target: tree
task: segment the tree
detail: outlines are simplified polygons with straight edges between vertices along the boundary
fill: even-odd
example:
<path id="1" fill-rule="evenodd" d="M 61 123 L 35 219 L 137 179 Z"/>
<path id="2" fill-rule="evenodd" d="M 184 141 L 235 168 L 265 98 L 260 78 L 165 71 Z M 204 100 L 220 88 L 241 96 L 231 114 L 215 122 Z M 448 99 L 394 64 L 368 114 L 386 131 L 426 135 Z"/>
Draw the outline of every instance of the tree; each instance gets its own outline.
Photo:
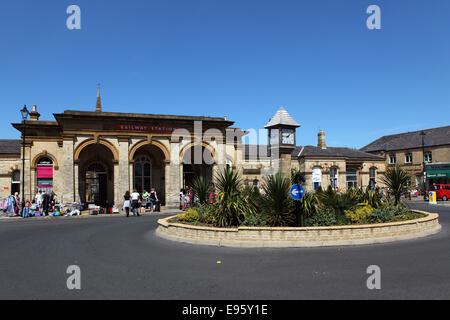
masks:
<path id="1" fill-rule="evenodd" d="M 380 180 L 388 187 L 390 191 L 393 195 L 395 200 L 395 205 L 398 205 L 402 194 L 409 189 L 408 184 L 411 178 L 411 175 L 397 164 L 395 166 L 387 169 L 385 175 Z"/>

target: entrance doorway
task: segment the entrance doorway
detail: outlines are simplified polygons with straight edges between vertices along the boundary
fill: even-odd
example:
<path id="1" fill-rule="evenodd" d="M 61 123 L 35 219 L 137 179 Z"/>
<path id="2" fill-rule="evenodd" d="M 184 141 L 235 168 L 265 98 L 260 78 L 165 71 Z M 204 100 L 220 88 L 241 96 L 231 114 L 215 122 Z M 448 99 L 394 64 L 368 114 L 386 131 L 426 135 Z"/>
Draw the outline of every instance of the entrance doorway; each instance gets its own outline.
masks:
<path id="1" fill-rule="evenodd" d="M 114 165 L 113 161 L 114 157 L 110 149 L 101 144 L 93 144 L 87 146 L 81 151 L 79 157 L 78 186 L 78 191 L 80 202 L 87 206 L 90 204 L 94 204 L 101 207 L 108 208 L 114 206 Z"/>
<path id="2" fill-rule="evenodd" d="M 108 202 L 107 191 L 107 183 L 108 179 L 107 172 L 104 166 L 100 163 L 96 163 L 90 165 L 86 171 L 85 191 L 85 195 L 86 203 L 90 203 L 99 206 L 103 207 L 107 207 Z"/>

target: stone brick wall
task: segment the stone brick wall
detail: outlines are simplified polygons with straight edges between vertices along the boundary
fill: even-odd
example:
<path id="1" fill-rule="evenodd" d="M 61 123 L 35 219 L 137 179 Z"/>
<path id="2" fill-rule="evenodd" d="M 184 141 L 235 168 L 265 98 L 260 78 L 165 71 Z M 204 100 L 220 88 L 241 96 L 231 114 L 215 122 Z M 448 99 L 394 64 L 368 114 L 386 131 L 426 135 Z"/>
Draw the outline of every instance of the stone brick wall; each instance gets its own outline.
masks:
<path id="1" fill-rule="evenodd" d="M 159 226 L 156 232 L 161 237 L 176 241 L 199 244 L 238 247 L 303 247 L 349 245 L 354 245 L 386 242 L 418 238 L 439 232 L 441 228 L 437 214 L 416 211 L 428 214 L 427 217 L 415 220 L 381 224 L 323 227 L 312 227 L 294 228 L 290 227 L 278 228 L 259 227 L 219 228 L 202 227 L 172 223 L 167 221 L 173 217 L 158 220 Z"/>

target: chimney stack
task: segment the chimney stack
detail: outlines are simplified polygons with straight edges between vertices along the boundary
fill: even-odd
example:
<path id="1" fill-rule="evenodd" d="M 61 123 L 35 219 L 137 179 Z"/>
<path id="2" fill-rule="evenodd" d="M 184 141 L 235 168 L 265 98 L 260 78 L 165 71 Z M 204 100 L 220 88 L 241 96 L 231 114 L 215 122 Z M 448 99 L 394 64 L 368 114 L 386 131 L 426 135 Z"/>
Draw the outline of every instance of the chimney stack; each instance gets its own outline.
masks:
<path id="1" fill-rule="evenodd" d="M 30 112 L 30 120 L 37 121 L 39 120 L 40 115 L 37 111 L 37 107 L 38 106 L 34 105 L 33 106 L 32 112 Z"/>
<path id="2" fill-rule="evenodd" d="M 323 131 L 324 130 L 320 130 L 318 134 L 318 147 L 322 149 L 326 149 L 325 134 Z"/>

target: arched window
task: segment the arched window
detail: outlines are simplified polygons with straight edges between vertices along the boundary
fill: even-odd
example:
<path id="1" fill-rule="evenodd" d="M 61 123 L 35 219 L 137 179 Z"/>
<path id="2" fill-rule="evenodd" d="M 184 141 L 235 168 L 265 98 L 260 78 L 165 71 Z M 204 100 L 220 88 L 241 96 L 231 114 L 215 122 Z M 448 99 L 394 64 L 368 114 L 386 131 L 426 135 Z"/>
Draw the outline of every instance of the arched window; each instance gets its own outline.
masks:
<path id="1" fill-rule="evenodd" d="M 312 179 L 314 190 L 317 190 L 318 187 L 321 186 L 322 179 L 322 175 L 321 168 L 319 167 L 314 167 L 312 170 Z"/>
<path id="2" fill-rule="evenodd" d="M 45 192 L 49 192 L 53 191 L 53 162 L 50 158 L 46 157 L 41 157 L 37 162 L 37 190 L 40 191 Z"/>
<path id="3" fill-rule="evenodd" d="M 333 189 L 337 189 L 338 187 L 338 169 L 337 167 L 334 167 L 330 168 L 330 183 Z"/>
<path id="4" fill-rule="evenodd" d="M 376 181 L 377 169 L 375 167 L 371 167 L 369 171 L 369 186 L 371 189 L 375 189 L 376 185 Z"/>
<path id="5" fill-rule="evenodd" d="M 12 172 L 11 181 L 11 194 L 18 193 L 20 193 L 20 172 L 19 170 L 15 170 Z"/>
<path id="6" fill-rule="evenodd" d="M 347 169 L 346 172 L 347 188 L 357 188 L 357 170 L 353 169 Z"/>
<path id="7" fill-rule="evenodd" d="M 142 193 L 144 190 L 150 192 L 152 184 L 151 163 L 150 159 L 146 156 L 142 156 L 135 160 L 134 167 L 134 188 L 138 191 L 136 192 Z"/>

